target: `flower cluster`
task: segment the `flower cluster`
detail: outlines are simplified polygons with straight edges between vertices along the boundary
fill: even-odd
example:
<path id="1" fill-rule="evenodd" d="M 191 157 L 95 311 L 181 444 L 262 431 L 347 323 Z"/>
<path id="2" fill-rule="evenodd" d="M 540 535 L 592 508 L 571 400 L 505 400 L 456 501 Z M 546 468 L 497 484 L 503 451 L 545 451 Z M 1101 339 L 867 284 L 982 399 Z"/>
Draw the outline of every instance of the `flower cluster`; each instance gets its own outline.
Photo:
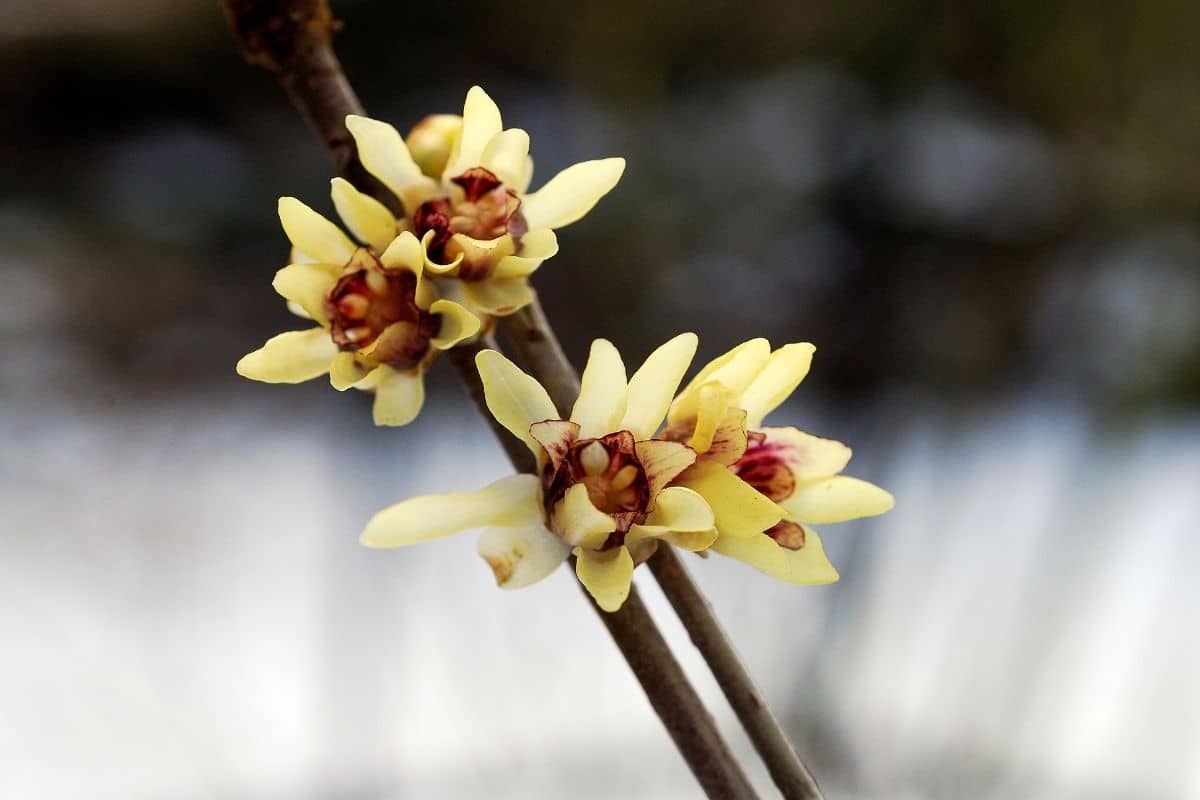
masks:
<path id="1" fill-rule="evenodd" d="M 318 327 L 278 335 L 237 363 L 240 375 L 273 384 L 302 382 L 328 373 L 335 389 L 357 388 L 375 393 L 374 418 L 378 425 L 405 425 L 417 415 L 423 402 L 423 373 L 438 352 L 477 335 L 490 318 L 513 313 L 533 300 L 527 278 L 559 248 L 554 231 L 581 218 L 616 185 L 624 169 L 624 159 L 613 158 L 582 162 L 560 172 L 536 192 L 526 194 L 533 173 L 527 132 L 503 127 L 499 109 L 480 87 L 469 90 L 462 115 L 434 115 L 416 125 L 406 141 L 391 124 L 352 115 L 346 121 L 364 167 L 395 196 L 391 208 L 339 179 L 332 181 L 332 203 L 352 236 L 295 198 L 281 198 L 278 213 L 292 247 L 291 263 L 278 272 L 273 285 L 295 314 L 316 321 Z"/>
<path id="2" fill-rule="evenodd" d="M 372 518 L 361 538 L 370 547 L 403 546 L 481 527 L 486 528 L 477 547 L 503 588 L 516 588 L 539 581 L 573 553 L 576 574 L 602 609 L 618 609 L 629 593 L 634 568 L 663 541 L 689 551 L 713 551 L 745 562 L 774 577 L 796 584 L 824 584 L 838 579 L 810 523 L 836 522 L 882 513 L 892 506 L 892 496 L 870 483 L 839 475 L 851 455 L 844 445 L 790 428 L 761 428 L 762 418 L 787 398 L 807 373 L 813 352 L 811 344 L 788 345 L 772 353 L 765 339 L 749 341 L 704 367 L 676 398 L 675 392 L 694 355 L 697 339 L 689 332 L 662 345 L 629 379 L 618 351 L 607 340 L 595 340 L 582 378 L 580 395 L 568 419 L 560 418 L 543 386 L 499 354 L 488 350 L 476 357 L 489 408 L 497 420 L 530 448 L 537 460 L 537 474 L 508 477 L 478 491 L 418 497 L 391 506 Z"/>

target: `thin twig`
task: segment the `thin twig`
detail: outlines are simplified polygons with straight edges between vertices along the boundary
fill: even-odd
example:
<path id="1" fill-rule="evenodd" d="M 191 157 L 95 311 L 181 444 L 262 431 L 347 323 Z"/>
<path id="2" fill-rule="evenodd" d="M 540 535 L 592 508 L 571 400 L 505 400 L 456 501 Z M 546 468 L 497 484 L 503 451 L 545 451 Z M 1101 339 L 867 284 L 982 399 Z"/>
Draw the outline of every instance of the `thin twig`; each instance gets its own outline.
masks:
<path id="1" fill-rule="evenodd" d="M 822 796 L 816 782 L 789 742 L 782 728 L 765 702 L 702 592 L 668 546 L 660 545 L 656 555 L 649 560 L 651 570 L 709 667 L 783 796 L 789 799 L 819 800 Z M 579 390 L 578 375 L 566 357 L 537 299 L 532 304 L 499 321 L 498 329 L 527 370 L 541 380 L 545 376 L 553 376 L 553 380 L 543 382 L 559 412 L 568 412 Z"/>
<path id="2" fill-rule="evenodd" d="M 819 800 L 822 796 L 816 781 L 797 755 L 713 613 L 709 604 L 672 548 L 660 546 L 649 560 L 649 566 L 667 598 L 676 611 L 695 646 L 700 651 L 769 771 L 774 782 L 786 800 Z"/>
<path id="3" fill-rule="evenodd" d="M 341 175 L 360 189 L 394 206 L 394 199 L 364 171 L 343 121 L 346 115 L 363 111 L 332 50 L 331 37 L 336 26 L 325 0 L 223 0 L 227 15 L 249 61 L 274 71 L 293 101 L 321 139 Z M 712 798 L 753 800 L 757 795 L 637 594 L 634 589 L 618 613 L 606 613 L 592 604 L 630 666 L 659 717 L 706 794 Z M 454 364 L 482 414 L 491 421 L 473 359 L 476 352 L 493 344 L 488 336 L 451 352 L 449 360 Z M 492 426 L 515 468 L 523 472 L 532 471 L 529 453 L 505 431 Z M 552 389 L 564 398 L 565 387 L 555 384 Z M 575 373 L 567 363 L 566 374 L 571 381 Z"/>

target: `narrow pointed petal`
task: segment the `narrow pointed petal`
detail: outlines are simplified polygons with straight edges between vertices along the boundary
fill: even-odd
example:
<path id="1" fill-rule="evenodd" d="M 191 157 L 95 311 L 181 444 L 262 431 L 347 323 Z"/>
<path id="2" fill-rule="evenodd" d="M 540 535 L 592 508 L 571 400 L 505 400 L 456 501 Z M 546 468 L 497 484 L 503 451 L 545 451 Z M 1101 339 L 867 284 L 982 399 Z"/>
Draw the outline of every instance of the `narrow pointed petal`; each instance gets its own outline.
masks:
<path id="1" fill-rule="evenodd" d="M 484 386 L 485 398 L 490 411 L 498 422 L 528 446 L 535 456 L 541 456 L 541 447 L 530 433 L 530 426 L 537 422 L 560 418 L 545 389 L 533 378 L 522 371 L 506 358 L 494 350 L 485 350 L 476 355 L 476 365 Z"/>
<path id="2" fill-rule="evenodd" d="M 587 438 L 597 438 L 617 430 L 626 409 L 626 370 L 620 354 L 610 341 L 596 338 L 592 343 L 587 363 L 581 379 L 580 392 L 569 418 L 580 425 L 580 436 Z"/>
<path id="3" fill-rule="evenodd" d="M 474 86 L 468 91 L 464 105 L 462 129 L 456 150 L 452 155 L 443 173 L 443 180 L 447 180 L 460 174 L 472 167 L 481 165 L 484 149 L 493 138 L 502 131 L 503 124 L 499 108 L 481 87 Z"/>
<path id="4" fill-rule="evenodd" d="M 610 613 L 620 609 L 630 592 L 634 563 L 628 549 L 623 546 L 617 549 L 600 553 L 582 549 L 577 553 L 576 570 L 577 576 L 601 609 Z"/>
<path id="5" fill-rule="evenodd" d="M 805 527 L 805 546 L 798 550 L 790 550 L 780 546 L 768 536 L 762 535 L 746 538 L 719 537 L 712 545 L 711 549 L 721 554 L 743 562 L 776 579 L 798 585 L 823 585 L 838 581 L 838 573 L 829 561 L 817 532 Z"/>
<path id="6" fill-rule="evenodd" d="M 784 510 L 731 472 L 727 467 L 710 462 L 701 462 L 679 478 L 676 482 L 699 493 L 712 508 L 717 526 L 722 536 L 745 538 L 760 535 L 784 518 Z"/>
<path id="7" fill-rule="evenodd" d="M 569 544 L 593 550 L 602 546 L 610 533 L 616 529 L 616 524 L 612 517 L 596 509 L 589 498 L 587 488 L 578 482 L 569 488 L 561 501 L 556 504 L 553 510 L 551 527 Z"/>
<path id="8" fill-rule="evenodd" d="M 672 339 L 654 351 L 630 379 L 628 385 L 626 408 L 621 427 L 631 431 L 638 440 L 651 438 L 662 423 L 675 392 L 694 355 L 698 341 L 695 333 L 684 333 Z"/>
<path id="9" fill-rule="evenodd" d="M 375 548 L 396 547 L 427 541 L 486 526 L 522 526 L 540 523 L 541 515 L 538 499 L 539 481 L 535 476 L 517 475 L 504 478 L 476 491 L 420 496 L 397 503 L 379 512 L 369 521 L 360 538 L 362 544 Z"/>
<path id="10" fill-rule="evenodd" d="M 407 269 L 421 276 L 425 265 L 424 249 L 421 242 L 410 231 L 404 231 L 394 238 L 382 252 L 380 263 L 388 269 Z"/>
<path id="11" fill-rule="evenodd" d="M 543 261 L 557 254 L 558 248 L 556 234 L 549 227 L 529 231 L 521 239 L 520 247 L 516 253 L 501 258 L 494 268 L 491 277 L 499 279 L 528 276 L 538 269 Z"/>
<path id="12" fill-rule="evenodd" d="M 756 338 L 740 344 L 707 364 L 687 385 L 672 404 L 668 418 L 672 424 L 693 419 L 697 416 L 700 388 L 711 382 L 716 382 L 725 387 L 734 399 L 734 405 L 738 405 L 739 396 L 766 364 L 770 356 L 770 345 L 766 339 Z"/>
<path id="13" fill-rule="evenodd" d="M 337 352 L 331 363 L 329 372 L 331 385 L 340 392 L 353 387 L 366 376 L 366 372 L 357 362 L 354 353 L 347 351 Z"/>
<path id="14" fill-rule="evenodd" d="M 696 462 L 697 453 L 682 443 L 659 440 L 644 440 L 635 443 L 635 452 L 647 478 L 649 495 L 652 499 L 672 481 Z"/>
<path id="15" fill-rule="evenodd" d="M 837 476 L 797 487 L 790 497 L 780 503 L 794 519 L 817 524 L 832 523 L 879 515 L 894 508 L 894 498 L 889 492 L 866 481 L 846 476 Z"/>
<path id="16" fill-rule="evenodd" d="M 504 589 L 516 589 L 531 585 L 547 577 L 564 562 L 571 548 L 539 522 L 518 527 L 491 527 L 484 531 L 479 540 L 477 550 L 492 570 L 498 586 Z"/>
<path id="17" fill-rule="evenodd" d="M 506 278 L 464 283 L 463 288 L 470 305 L 485 313 L 495 316 L 505 316 L 513 313 L 532 302 L 534 295 L 525 278 Z"/>
<path id="18" fill-rule="evenodd" d="M 278 202 L 278 213 L 285 233 L 296 249 L 314 258 L 319 262 L 341 267 L 348 262 L 357 248 L 354 242 L 333 223 L 294 197 L 281 197 Z"/>
<path id="19" fill-rule="evenodd" d="M 325 328 L 317 327 L 303 331 L 292 331 L 280 334 L 270 339 L 259 349 L 243 357 L 236 365 L 237 373 L 249 379 L 270 383 L 298 383 L 318 377 L 328 371 L 332 360 L 338 351 Z"/>
<path id="20" fill-rule="evenodd" d="M 759 373 L 741 395 L 741 407 L 747 411 L 747 426 L 751 429 L 760 428 L 763 418 L 790 396 L 808 374 L 815 349 L 811 343 L 795 343 L 779 348 L 773 353 Z"/>
<path id="21" fill-rule="evenodd" d="M 373 416 L 375 424 L 379 426 L 402 426 L 408 424 L 418 415 L 424 400 L 424 385 L 423 374 L 419 368 L 398 370 L 386 365 L 381 365 L 374 371 L 380 373 L 375 388 L 375 398 L 373 406 Z"/>
<path id="22" fill-rule="evenodd" d="M 323 264 L 293 264 L 283 268 L 276 273 L 272 283 L 273 288 L 284 298 L 300 307 L 308 317 L 323 324 L 327 324 L 327 315 L 325 309 L 326 298 L 337 281 L 336 271 Z"/>
<path id="23" fill-rule="evenodd" d="M 772 448 L 787 465 L 797 483 L 803 483 L 836 475 L 844 469 L 852 455 L 851 449 L 842 443 L 835 440 L 818 437 L 793 427 L 768 428 L 760 430 L 766 437 L 761 447 Z"/>
<path id="24" fill-rule="evenodd" d="M 481 326 L 480 320 L 464 306 L 449 300 L 441 299 L 430 304 L 429 312 L 435 315 L 440 315 L 442 320 L 438 335 L 431 340 L 431 345 L 440 350 L 446 350 L 477 335 Z"/>
<path id="25" fill-rule="evenodd" d="M 495 174 L 501 181 L 510 187 L 515 187 L 523 178 L 528 158 L 529 136 L 526 131 L 514 128 L 503 131 L 494 135 L 484 148 L 481 157 L 481 166 Z"/>
<path id="26" fill-rule="evenodd" d="M 624 158 L 608 158 L 578 163 L 560 172 L 535 193 L 527 195 L 523 200 L 522 211 L 531 229 L 546 227 L 557 229 L 573 223 L 584 216 L 610 191 L 615 187 L 623 172 L 625 165 Z"/>
<path id="27" fill-rule="evenodd" d="M 346 126 L 356 143 L 360 160 L 367 171 L 376 177 L 404 203 L 406 209 L 412 210 L 421 197 L 436 189 L 436 182 L 422 174 L 420 169 L 413 159 L 399 132 L 392 126 L 384 122 L 356 115 L 349 115 L 346 119 Z"/>
<path id="28" fill-rule="evenodd" d="M 396 235 L 396 220 L 388 209 L 380 202 L 356 189 L 347 181 L 341 178 L 334 178 L 331 182 L 331 196 L 338 214 L 353 234 L 362 242 L 370 246 L 377 252 L 382 252 Z"/>
<path id="29" fill-rule="evenodd" d="M 710 381 L 701 387 L 698 396 L 698 404 L 695 428 L 689 444 L 697 453 L 706 453 L 712 446 L 717 430 L 726 417 L 731 398 L 731 393 L 718 382 Z"/>

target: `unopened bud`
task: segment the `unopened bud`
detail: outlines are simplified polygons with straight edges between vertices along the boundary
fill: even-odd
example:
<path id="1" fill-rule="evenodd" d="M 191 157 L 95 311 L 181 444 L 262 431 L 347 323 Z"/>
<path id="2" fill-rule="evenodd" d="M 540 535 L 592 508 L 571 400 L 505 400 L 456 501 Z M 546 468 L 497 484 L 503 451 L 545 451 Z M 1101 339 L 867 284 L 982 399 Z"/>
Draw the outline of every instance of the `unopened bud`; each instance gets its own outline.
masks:
<path id="1" fill-rule="evenodd" d="M 406 140 L 406 144 L 412 157 L 423 173 L 432 178 L 439 179 L 461 134 L 462 120 L 461 116 L 450 114 L 436 114 L 425 117 L 412 128 Z"/>

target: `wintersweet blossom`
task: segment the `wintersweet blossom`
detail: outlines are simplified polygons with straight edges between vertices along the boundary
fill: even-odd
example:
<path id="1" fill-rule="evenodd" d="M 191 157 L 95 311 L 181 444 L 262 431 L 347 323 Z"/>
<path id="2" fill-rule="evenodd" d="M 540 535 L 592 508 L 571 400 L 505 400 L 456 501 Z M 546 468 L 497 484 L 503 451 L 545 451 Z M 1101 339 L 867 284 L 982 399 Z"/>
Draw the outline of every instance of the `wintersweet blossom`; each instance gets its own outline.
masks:
<path id="1" fill-rule="evenodd" d="M 396 233 L 396 221 L 384 206 L 340 179 L 333 180 L 333 200 L 342 218 L 363 244 L 357 244 L 336 225 L 293 197 L 279 200 L 279 214 L 285 232 L 293 245 L 293 263 L 278 271 L 272 284 L 294 312 L 317 323 L 312 329 L 283 332 L 237 362 L 237 372 L 247 378 L 272 383 L 299 383 L 328 373 L 336 390 L 355 388 L 375 392 L 373 416 L 378 425 L 405 425 L 418 414 L 424 399 L 423 372 L 436 354 L 478 334 L 481 322 L 461 304 L 439 296 L 438 288 L 424 275 L 425 258 L 421 244 L 411 232 Z"/>
<path id="2" fill-rule="evenodd" d="M 629 594 L 634 566 L 651 555 L 660 540 L 694 552 L 712 546 L 717 536 L 713 511 L 697 490 L 670 483 L 696 462 L 696 451 L 683 443 L 653 439 L 696 349 L 696 336 L 688 332 L 657 348 L 628 380 L 620 354 L 609 341 L 595 340 L 582 378 L 581 391 L 568 420 L 561 419 L 543 386 L 495 351 L 482 351 L 476 359 L 490 413 L 535 454 L 538 473 L 507 477 L 477 491 L 419 497 L 400 502 L 374 515 L 360 538 L 369 547 L 395 547 L 431 540 L 470 529 L 485 528 L 477 546 L 502 588 L 524 587 L 546 577 L 573 552 L 577 576 L 603 610 L 617 610 Z"/>
<path id="3" fill-rule="evenodd" d="M 624 169 L 624 158 L 608 158 L 582 162 L 562 170 L 535 193 L 527 193 L 533 170 L 528 133 L 518 128 L 504 129 L 499 108 L 480 86 L 469 89 L 461 118 L 445 114 L 428 117 L 411 130 L 407 142 L 389 123 L 352 115 L 345 120 L 364 166 L 396 196 L 405 211 L 397 229 L 412 231 L 421 241 L 428 273 L 438 276 L 444 292 L 482 315 L 509 315 L 533 300 L 527 277 L 559 249 L 554 231 L 584 217 L 617 183 Z"/>
<path id="4" fill-rule="evenodd" d="M 813 524 L 833 523 L 885 513 L 895 504 L 890 493 L 868 482 L 839 474 L 851 458 L 851 449 L 840 442 L 815 436 L 793 427 L 763 427 L 764 417 L 789 397 L 809 371 L 815 347 L 807 343 L 789 344 L 772 352 L 766 339 L 751 339 L 706 365 L 671 404 L 664 438 L 689 444 L 698 454 L 697 462 L 673 482 L 698 492 L 713 508 L 719 536 L 710 549 L 749 564 L 772 577 L 798 584 L 822 584 L 837 581 L 838 575 L 828 559 Z"/>

